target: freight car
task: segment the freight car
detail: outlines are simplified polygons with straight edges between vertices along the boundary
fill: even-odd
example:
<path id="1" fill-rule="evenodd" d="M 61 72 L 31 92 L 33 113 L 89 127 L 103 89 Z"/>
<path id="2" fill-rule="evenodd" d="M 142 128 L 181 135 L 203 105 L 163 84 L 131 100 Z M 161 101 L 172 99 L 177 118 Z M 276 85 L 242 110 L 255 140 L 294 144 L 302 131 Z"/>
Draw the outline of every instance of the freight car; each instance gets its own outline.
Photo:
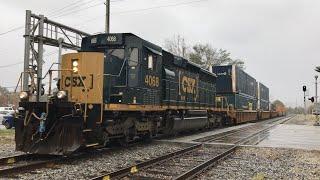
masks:
<path id="1" fill-rule="evenodd" d="M 160 134 L 175 134 L 182 131 L 196 130 L 230 124 L 235 124 L 258 119 L 256 108 L 257 104 L 256 89 L 256 80 L 234 66 L 227 67 L 227 79 L 221 79 L 221 72 L 212 73 L 180 57 L 176 56 L 149 42 L 131 33 L 118 33 L 116 34 L 99 34 L 83 38 L 80 52 L 63 55 L 59 69 L 49 69 L 49 83 L 53 79 L 52 74 L 56 71 L 60 72 L 58 77 L 57 90 L 53 92 L 50 84 L 47 93 L 41 92 L 41 98 L 34 98 L 38 94 L 33 88 L 37 82 L 31 81 L 30 91 L 20 92 L 19 113 L 15 120 L 15 132 L 16 150 L 30 153 L 47 154 L 67 154 L 84 147 L 91 147 L 105 145 L 115 141 L 125 145 L 137 138 L 149 139 Z M 224 84 L 228 85 L 227 91 L 217 94 L 221 88 Z M 236 72 L 243 75 L 237 75 L 231 72 Z"/>
<path id="2" fill-rule="evenodd" d="M 256 80 L 236 65 L 227 65 L 225 66 L 214 66 L 213 71 L 217 76 L 217 96 L 221 99 L 225 98 L 225 102 L 224 104 L 235 111 L 235 115 L 232 119 L 234 124 L 245 123 L 243 122 L 253 121 L 258 119 L 257 104 L 257 84 Z"/>
<path id="3" fill-rule="evenodd" d="M 269 119 L 271 116 L 270 109 L 269 92 L 269 88 L 265 86 L 265 85 L 260 82 L 256 85 L 258 85 L 257 89 L 258 105 L 258 115 L 259 119 Z"/>
<path id="4" fill-rule="evenodd" d="M 115 141 L 126 144 L 138 137 L 150 139 L 160 133 L 173 134 L 182 131 L 206 128 L 221 124 L 224 110 L 216 110 L 215 103 L 216 85 L 215 87 L 216 75 L 182 58 L 165 51 L 160 47 L 129 33 L 120 34 L 100 34 L 83 38 L 81 49 L 78 53 L 72 53 L 63 55 L 58 86 L 59 91 L 53 94 L 49 88 L 49 94 L 42 96 L 43 101 L 36 101 L 31 92 L 20 92 L 20 111 L 16 123 L 16 149 L 24 152 L 44 154 L 64 154 L 75 151 L 81 147 L 88 147 L 108 144 L 110 142 Z M 49 69 L 50 76 L 49 81 L 51 82 L 53 69 Z"/>

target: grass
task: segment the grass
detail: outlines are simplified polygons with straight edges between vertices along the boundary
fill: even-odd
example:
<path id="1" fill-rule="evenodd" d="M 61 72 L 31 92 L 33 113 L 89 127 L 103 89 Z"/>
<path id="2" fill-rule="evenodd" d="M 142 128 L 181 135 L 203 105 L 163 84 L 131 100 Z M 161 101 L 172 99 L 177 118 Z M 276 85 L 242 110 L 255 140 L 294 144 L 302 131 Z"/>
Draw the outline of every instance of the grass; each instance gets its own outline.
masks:
<path id="1" fill-rule="evenodd" d="M 13 129 L 1 129 L 0 132 L 0 137 L 2 137 L 6 136 L 6 137 L 10 136 L 14 136 L 15 132 L 15 130 Z"/>
<path id="2" fill-rule="evenodd" d="M 15 130 L 13 129 L 1 129 L 0 132 L 0 144 L 10 144 L 14 142 L 14 140 Z"/>

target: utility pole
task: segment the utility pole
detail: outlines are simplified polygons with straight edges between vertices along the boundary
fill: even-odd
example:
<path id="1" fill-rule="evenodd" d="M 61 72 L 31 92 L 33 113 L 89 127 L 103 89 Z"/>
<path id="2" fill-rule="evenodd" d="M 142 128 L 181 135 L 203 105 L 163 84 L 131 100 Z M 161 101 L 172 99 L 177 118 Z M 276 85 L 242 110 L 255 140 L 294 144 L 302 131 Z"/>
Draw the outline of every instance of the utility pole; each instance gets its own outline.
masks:
<path id="1" fill-rule="evenodd" d="M 106 4 L 105 2 L 106 7 L 106 11 L 105 26 L 105 33 L 110 33 L 110 0 L 106 0 Z"/>

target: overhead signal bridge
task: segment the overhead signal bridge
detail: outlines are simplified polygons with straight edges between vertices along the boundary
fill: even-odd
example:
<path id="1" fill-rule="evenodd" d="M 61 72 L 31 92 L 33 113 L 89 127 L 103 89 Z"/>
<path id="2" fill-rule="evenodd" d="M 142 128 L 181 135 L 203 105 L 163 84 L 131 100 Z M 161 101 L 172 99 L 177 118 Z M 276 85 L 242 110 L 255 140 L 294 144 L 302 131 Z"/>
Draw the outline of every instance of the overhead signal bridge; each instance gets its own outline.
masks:
<path id="1" fill-rule="evenodd" d="M 35 90 L 36 88 L 37 101 L 39 101 L 41 94 L 43 75 L 42 73 L 44 45 L 56 47 L 59 47 L 59 59 L 61 55 L 61 48 L 73 50 L 79 50 L 81 45 L 81 41 L 83 37 L 91 35 L 81 31 L 53 21 L 41 15 L 32 14 L 30 10 L 26 10 L 25 36 L 24 66 L 23 79 L 23 91 L 30 91 L 29 82 L 30 80 L 37 79 L 36 85 Z"/>

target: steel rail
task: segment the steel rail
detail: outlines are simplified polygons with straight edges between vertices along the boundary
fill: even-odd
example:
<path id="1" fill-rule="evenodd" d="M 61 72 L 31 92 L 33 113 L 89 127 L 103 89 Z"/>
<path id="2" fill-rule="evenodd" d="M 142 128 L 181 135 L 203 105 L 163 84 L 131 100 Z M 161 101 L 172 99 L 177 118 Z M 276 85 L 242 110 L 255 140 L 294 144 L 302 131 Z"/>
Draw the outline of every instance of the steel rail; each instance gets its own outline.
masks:
<path id="1" fill-rule="evenodd" d="M 21 154 L 23 155 L 18 155 L 10 156 L 2 158 L 0 158 L 0 165 L 4 165 L 11 164 L 15 163 L 19 161 L 32 159 L 35 158 L 34 155 L 30 154 Z"/>
<path id="2" fill-rule="evenodd" d="M 235 134 L 244 132 L 249 130 L 256 129 L 256 124 L 253 125 L 241 128 L 235 130 L 227 131 L 223 134 L 215 134 L 218 136 L 214 136 L 214 135 L 210 138 L 208 140 L 204 140 L 198 141 L 196 142 L 213 142 L 220 139 L 227 137 L 228 137 Z"/>
<path id="3" fill-rule="evenodd" d="M 93 180 L 104 180 L 114 178 L 120 178 L 125 176 L 131 174 L 138 172 L 140 169 L 144 169 L 150 166 L 166 161 L 175 157 L 180 156 L 186 153 L 191 152 L 203 146 L 201 145 L 203 144 L 199 144 L 189 147 L 185 148 L 181 150 L 176 151 L 159 157 L 139 163 L 135 165 L 128 167 L 106 174 L 90 179 Z"/>
<path id="4" fill-rule="evenodd" d="M 234 146 L 214 157 L 195 167 L 181 175 L 173 179 L 178 180 L 192 179 L 193 178 L 206 169 L 211 167 L 214 163 L 226 157 L 235 151 L 238 147 L 238 146 L 234 145 L 236 146 Z"/>
<path id="5" fill-rule="evenodd" d="M 57 158 L 50 160 L 45 160 L 36 162 L 32 162 L 28 164 L 20 165 L 8 168 L 2 169 L 0 169 L 0 177 L 7 176 L 16 173 L 20 173 L 24 172 L 41 168 L 53 167 L 56 163 L 65 159 L 64 157 L 59 157 L 61 158 Z"/>
<path id="6" fill-rule="evenodd" d="M 56 157 L 58 156 L 53 155 L 45 155 L 29 154 L 20 154 L 22 155 L 17 155 L 11 156 L 0 158 L 0 166 L 8 165 L 16 163 L 22 161 L 24 161 L 36 159 L 46 159 Z"/>
<path id="7" fill-rule="evenodd" d="M 256 127 L 254 126 L 264 125 L 278 121 L 284 117 L 280 118 L 279 117 L 277 118 L 271 119 L 260 121 L 256 124 L 252 124 L 248 126 L 243 127 L 236 129 L 231 130 L 216 134 L 200 138 L 194 140 L 192 141 L 199 142 L 211 142 L 215 140 L 229 136 L 233 134 L 234 134 L 245 131 L 249 129 L 253 129 Z"/>
<path id="8" fill-rule="evenodd" d="M 217 134 L 212 135 L 205 137 L 200 138 L 193 140 L 196 142 L 200 142 L 204 143 L 209 142 L 213 142 L 220 139 L 233 135 L 239 133 L 244 132 L 249 130 L 253 130 L 259 127 L 256 126 L 260 126 L 269 125 L 267 124 L 272 123 L 280 121 L 286 117 L 282 117 L 280 118 L 276 118 L 271 121 L 263 121 L 258 124 L 254 124 L 244 127 L 238 128 L 240 129 L 235 129 L 227 131 Z"/>
<path id="9" fill-rule="evenodd" d="M 171 153 L 149 160 L 140 163 L 127 167 L 121 169 L 113 172 L 100 175 L 91 179 L 92 180 L 105 180 L 123 178 L 123 177 L 132 175 L 142 170 L 144 170 L 153 165 L 160 164 L 173 158 L 181 156 L 201 147 L 203 147 L 203 143 L 202 143 Z M 235 143 L 232 147 L 208 160 L 175 178 L 179 180 L 182 179 L 191 179 L 208 168 L 214 165 L 214 163 L 228 156 L 236 150 L 241 144 L 246 142 L 249 139 L 267 131 L 279 123 L 275 123 L 275 124 L 262 129 L 239 140 L 235 142 Z M 284 121 L 282 121 L 284 118 L 277 119 L 276 122 L 280 121 L 282 123 L 292 118 L 291 116 Z"/>
<path id="10" fill-rule="evenodd" d="M 0 169 L 0 177 L 7 176 L 8 176 L 15 173 L 20 173 L 24 172 L 41 168 L 49 168 L 64 161 L 74 161 L 79 159 L 80 158 L 85 158 L 90 155 L 93 154 L 86 151 L 82 151 L 84 152 L 79 152 L 78 154 L 74 154 L 70 156 L 45 155 L 30 154 L 26 154 L 2 158 L 0 162 L 2 166 L 13 164 L 17 162 L 22 161 L 35 160 L 26 164 L 23 164 L 11 167 L 7 167 L 3 169 Z M 110 150 L 109 148 L 99 148 L 94 150 L 99 153 L 104 152 Z"/>
<path id="11" fill-rule="evenodd" d="M 222 153 L 197 166 L 174 179 L 179 180 L 192 179 L 195 177 L 205 170 L 213 166 L 213 164 L 222 159 L 230 155 L 243 143 L 247 141 L 249 137 L 249 139 L 256 136 L 261 133 L 265 132 L 277 125 L 279 124 L 277 122 L 269 127 L 263 129 L 238 141 L 237 141 L 233 147 Z M 295 116 L 291 116 L 291 117 L 284 118 L 277 121 L 281 121 L 280 124 L 281 124 L 293 118 Z"/>

